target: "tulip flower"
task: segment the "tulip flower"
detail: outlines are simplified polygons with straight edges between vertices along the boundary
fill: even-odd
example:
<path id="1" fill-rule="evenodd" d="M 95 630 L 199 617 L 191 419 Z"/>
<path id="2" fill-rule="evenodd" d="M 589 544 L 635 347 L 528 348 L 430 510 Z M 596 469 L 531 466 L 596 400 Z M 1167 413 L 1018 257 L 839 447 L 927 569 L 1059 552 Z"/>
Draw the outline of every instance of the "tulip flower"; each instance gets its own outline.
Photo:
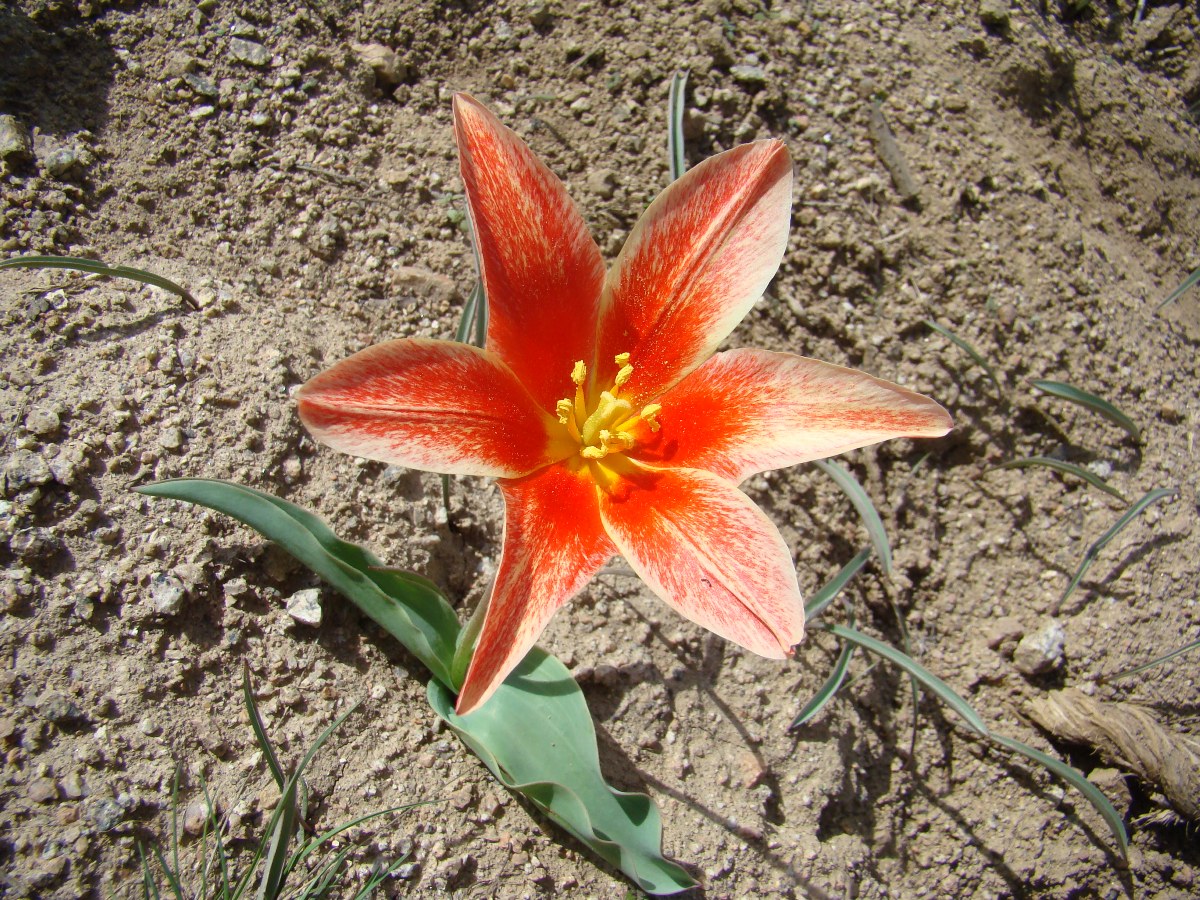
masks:
<path id="1" fill-rule="evenodd" d="M 505 500 L 505 528 L 500 562 L 474 653 L 458 696 L 457 713 L 466 714 L 483 704 L 537 640 L 552 616 L 612 558 L 619 554 L 655 594 L 685 617 L 761 656 L 784 659 L 804 635 L 804 610 L 791 553 L 776 527 L 736 485 L 755 473 L 829 456 L 894 437 L 941 437 L 953 424 L 944 409 L 928 398 L 861 372 L 789 354 L 748 349 L 715 352 L 771 282 L 787 246 L 793 165 L 783 143 L 774 139 L 736 147 L 703 161 L 663 191 L 638 220 L 611 269 L 606 270 L 599 250 L 563 185 L 520 139 L 474 98 L 459 93 L 454 99 L 454 128 L 489 314 L 486 347 L 429 339 L 399 339 L 368 347 L 312 379 L 298 393 L 300 417 L 316 439 L 346 453 L 431 472 L 494 477 Z"/>

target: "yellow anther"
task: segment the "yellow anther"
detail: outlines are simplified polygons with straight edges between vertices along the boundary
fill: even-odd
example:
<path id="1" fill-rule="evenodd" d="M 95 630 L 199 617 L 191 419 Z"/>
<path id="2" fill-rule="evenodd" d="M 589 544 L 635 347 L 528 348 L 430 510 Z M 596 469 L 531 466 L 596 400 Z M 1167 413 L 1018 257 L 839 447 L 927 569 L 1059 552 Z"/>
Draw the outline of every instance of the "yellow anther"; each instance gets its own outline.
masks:
<path id="1" fill-rule="evenodd" d="M 631 357 L 631 353 L 626 352 L 615 355 L 614 362 L 620 367 L 624 367 L 628 365 Z"/>
<path id="2" fill-rule="evenodd" d="M 634 370 L 631 365 L 626 364 L 618 371 L 614 379 L 615 387 L 619 387 L 625 384 L 632 375 Z"/>
<path id="3" fill-rule="evenodd" d="M 572 381 L 577 385 L 581 386 L 585 381 L 587 374 L 587 369 L 585 363 L 581 360 L 575 362 L 571 377 Z"/>
<path id="4" fill-rule="evenodd" d="M 556 409 L 559 423 L 566 425 L 574 413 L 574 403 L 568 399 L 562 399 L 557 402 Z"/>
<path id="5" fill-rule="evenodd" d="M 580 451 L 580 455 L 586 459 L 593 460 L 598 460 L 607 455 L 608 451 L 604 448 L 592 446 L 587 446 Z"/>
<path id="6" fill-rule="evenodd" d="M 643 421 L 650 427 L 652 432 L 657 432 L 661 427 L 657 420 L 657 416 L 662 408 L 660 404 L 649 404 L 640 411 L 639 417 Z"/>

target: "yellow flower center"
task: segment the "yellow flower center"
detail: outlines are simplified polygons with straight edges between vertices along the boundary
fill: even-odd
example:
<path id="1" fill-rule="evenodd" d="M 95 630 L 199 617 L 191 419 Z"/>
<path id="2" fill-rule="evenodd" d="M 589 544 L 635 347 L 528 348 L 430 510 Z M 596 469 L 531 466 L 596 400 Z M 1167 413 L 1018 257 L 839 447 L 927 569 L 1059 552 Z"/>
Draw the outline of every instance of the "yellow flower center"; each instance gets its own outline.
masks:
<path id="1" fill-rule="evenodd" d="M 631 403 L 620 396 L 621 389 L 634 372 L 629 353 L 621 353 L 614 358 L 618 368 L 611 389 L 602 391 L 592 405 L 588 404 L 584 386 L 587 376 L 587 367 L 583 361 L 576 361 L 570 378 L 576 386 L 573 398 L 564 398 L 556 404 L 556 415 L 577 448 L 578 458 L 588 465 L 596 482 L 606 489 L 611 486 L 622 454 L 635 446 L 643 426 L 656 433 L 660 428 L 657 417 L 662 407 L 658 404 L 647 404 L 636 414 Z"/>

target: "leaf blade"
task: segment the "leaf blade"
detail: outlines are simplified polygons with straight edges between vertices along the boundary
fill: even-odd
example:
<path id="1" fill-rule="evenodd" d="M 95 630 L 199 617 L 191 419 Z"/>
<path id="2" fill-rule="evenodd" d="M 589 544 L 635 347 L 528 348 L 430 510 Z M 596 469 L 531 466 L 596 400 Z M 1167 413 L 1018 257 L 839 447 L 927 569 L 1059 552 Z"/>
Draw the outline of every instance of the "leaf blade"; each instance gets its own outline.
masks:
<path id="1" fill-rule="evenodd" d="M 1123 429 L 1138 443 L 1141 439 L 1141 430 L 1134 421 L 1111 403 L 1095 395 L 1065 383 L 1041 379 L 1030 379 L 1030 384 L 1039 390 L 1063 400 L 1085 407 L 1107 419 Z"/>
<path id="2" fill-rule="evenodd" d="M 1003 391 L 1003 386 L 997 374 L 985 357 L 968 342 L 932 319 L 923 319 L 924 324 L 949 341 L 969 356 L 975 363 L 981 367 L 992 382 Z"/>
<path id="3" fill-rule="evenodd" d="M 1069 584 L 1055 607 L 1056 614 L 1081 582 L 1084 576 L 1104 547 L 1112 540 L 1128 525 L 1151 505 L 1176 494 L 1176 488 L 1157 488 L 1150 491 L 1137 501 L 1119 518 L 1117 522 L 1088 548 Z"/>
<path id="4" fill-rule="evenodd" d="M 994 733 L 990 736 L 993 741 L 1037 763 L 1081 791 L 1105 821 L 1117 842 L 1123 859 L 1128 858 L 1128 835 L 1120 815 L 1101 791 L 1077 770 L 1063 762 L 1017 740 Z"/>
<path id="5" fill-rule="evenodd" d="M 606 783 L 600 771 L 594 726 L 583 695 L 563 664 L 536 646 L 485 705 L 462 717 L 455 715 L 453 694 L 438 682 L 430 681 L 427 694 L 432 707 L 503 784 L 527 797 L 555 822 L 651 894 L 670 894 L 688 889 L 697 882 L 680 866 L 661 855 L 661 822 L 657 808 L 647 795 L 618 792 Z"/>
<path id="6" fill-rule="evenodd" d="M 181 479 L 140 486 L 136 490 L 144 495 L 181 500 L 224 512 L 280 545 L 354 602 L 360 609 L 394 637 L 446 684 L 451 683 L 451 665 L 459 628 L 458 617 L 439 592 L 387 569 L 367 550 L 339 539 L 321 520 L 297 506 L 264 493 L 225 482 L 203 479 Z"/>
<path id="7" fill-rule="evenodd" d="M 56 256 L 21 256 L 0 261 L 0 269 L 9 268 L 42 268 L 65 269 L 111 277 L 124 278 L 155 286 L 177 295 L 193 308 L 198 308 L 196 301 L 188 291 L 173 281 L 144 270 L 122 265 L 110 266 L 101 262 L 84 258 Z"/>
<path id="8" fill-rule="evenodd" d="M 990 467 L 987 471 L 993 471 L 1001 469 L 1027 468 L 1040 466 L 1080 478 L 1092 485 L 1127 504 L 1128 500 L 1123 494 L 1098 475 L 1080 466 L 1050 457 L 1040 456 L 1033 456 L 1013 460 Z"/>
<path id="9" fill-rule="evenodd" d="M 892 558 L 889 540 L 883 522 L 869 496 L 852 474 L 845 468 L 832 459 L 814 460 L 814 464 L 833 479 L 850 500 L 858 512 L 878 555 L 885 575 L 890 578 L 892 574 Z"/>
<path id="10" fill-rule="evenodd" d="M 854 629 L 835 624 L 824 624 L 824 628 L 839 638 L 852 642 L 888 660 L 901 667 L 951 708 L 981 737 L 990 737 L 990 731 L 979 715 L 947 684 L 909 656 L 889 645 Z"/>

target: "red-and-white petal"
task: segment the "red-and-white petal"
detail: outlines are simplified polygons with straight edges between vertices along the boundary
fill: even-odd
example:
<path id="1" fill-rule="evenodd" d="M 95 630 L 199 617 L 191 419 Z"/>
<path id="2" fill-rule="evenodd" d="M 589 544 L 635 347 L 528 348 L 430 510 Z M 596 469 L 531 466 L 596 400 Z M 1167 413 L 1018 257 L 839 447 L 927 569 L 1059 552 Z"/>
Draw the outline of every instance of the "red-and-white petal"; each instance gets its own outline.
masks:
<path id="1" fill-rule="evenodd" d="M 741 349 L 717 354 L 660 399 L 659 432 L 640 434 L 645 441 L 630 455 L 656 465 L 707 469 L 737 483 L 755 473 L 830 456 L 896 437 L 940 437 L 952 429 L 952 419 L 940 405 L 926 397 L 862 372 L 786 353 Z"/>
<path id="2" fill-rule="evenodd" d="M 790 156 L 780 141 L 764 141 L 738 147 L 705 160 L 664 190 L 637 222 L 607 279 L 601 310 L 596 383 L 602 388 L 611 382 L 615 354 L 630 352 L 634 373 L 622 392 L 636 402 L 651 401 L 703 362 L 729 334 L 764 291 L 777 270 L 785 250 L 790 219 L 792 172 Z"/>
<path id="3" fill-rule="evenodd" d="M 523 479 L 499 482 L 505 501 L 505 527 L 504 544 L 497 576 L 478 642 L 457 702 L 456 711 L 464 715 L 484 702 L 532 647 L 555 612 L 587 584 L 591 578 L 617 551 L 601 524 L 597 508 L 596 487 L 584 470 L 574 472 L 564 463 L 558 463 Z"/>
<path id="4" fill-rule="evenodd" d="M 594 348 L 596 319 L 605 271 L 601 254 L 561 181 L 532 153 L 528 146 L 484 107 L 466 94 L 456 94 L 454 101 L 455 128 L 461 168 L 489 309 L 487 345 L 507 363 L 543 409 L 553 410 L 558 399 L 572 395 L 571 370 L 575 360 L 590 360 Z"/>
<path id="5" fill-rule="evenodd" d="M 549 431 L 558 423 L 540 410 L 513 374 L 494 354 L 463 343 L 411 338 L 374 345 L 342 361 L 307 382 L 297 393 L 300 417 L 314 437 L 340 451 L 403 466 L 441 473 L 509 477 L 524 476 L 551 461 Z"/>
<path id="6" fill-rule="evenodd" d="M 791 555 L 779 532 L 756 505 L 732 484 L 710 473 L 693 469 L 627 470 L 612 494 L 600 493 L 600 515 L 610 536 L 632 568 L 660 598 L 690 620 L 762 656 L 781 659 L 804 637 L 804 610 Z"/>

